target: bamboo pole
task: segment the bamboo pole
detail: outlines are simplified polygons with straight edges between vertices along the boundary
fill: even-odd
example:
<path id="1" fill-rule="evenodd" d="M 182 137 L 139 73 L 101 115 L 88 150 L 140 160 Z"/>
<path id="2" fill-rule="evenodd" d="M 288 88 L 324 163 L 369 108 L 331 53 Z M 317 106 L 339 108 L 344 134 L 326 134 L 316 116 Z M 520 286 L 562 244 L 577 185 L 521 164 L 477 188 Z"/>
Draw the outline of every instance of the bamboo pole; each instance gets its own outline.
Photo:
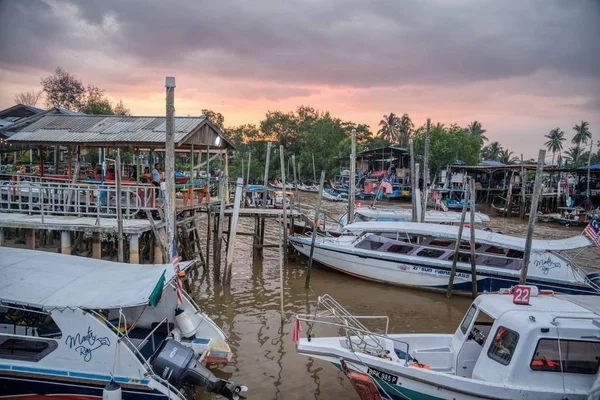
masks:
<path id="1" fill-rule="evenodd" d="M 230 219 L 229 238 L 226 259 L 226 265 L 224 279 L 224 284 L 230 284 L 231 281 L 234 246 L 236 237 L 237 227 L 239 219 L 239 214 L 242 194 L 243 182 L 243 178 L 239 177 L 237 180 L 232 218 Z"/>
<path id="2" fill-rule="evenodd" d="M 314 180 L 312 181 L 316 183 L 316 171 L 315 164 L 314 153 L 312 153 L 312 158 L 313 170 L 313 174 Z"/>
<path id="3" fill-rule="evenodd" d="M 266 208 L 267 196 L 267 190 L 269 182 L 268 181 L 269 166 L 270 160 L 270 156 L 272 143 L 268 141 L 267 146 L 267 150 L 265 166 L 264 172 L 263 189 L 263 201 L 262 208 Z"/>
<path id="4" fill-rule="evenodd" d="M 417 221 L 416 210 L 417 209 L 416 204 L 416 185 L 415 162 L 414 147 L 414 143 L 412 138 L 409 139 L 410 159 L 410 175 L 412 210 L 412 221 L 415 222 Z"/>
<path id="5" fill-rule="evenodd" d="M 523 258 L 523 263 L 521 271 L 520 284 L 525 284 L 527 278 L 528 268 L 531 252 L 534 228 L 537 212 L 537 208 L 542 186 L 542 178 L 544 162 L 546 151 L 542 149 L 539 150 L 538 161 L 536 170 L 535 183 L 532 195 L 532 201 L 530 209 L 530 213 L 526 240 Z"/>
<path id="6" fill-rule="evenodd" d="M 470 196 L 471 200 L 470 215 L 470 238 L 471 260 L 472 293 L 472 298 L 475 299 L 478 293 L 477 284 L 476 254 L 475 233 L 475 209 L 474 205 L 476 202 L 476 197 L 475 182 L 473 178 L 472 178 L 469 185 L 470 187 Z"/>
<path id="7" fill-rule="evenodd" d="M 283 296 L 284 286 L 283 275 L 284 253 L 282 243 L 282 229 L 285 234 L 286 228 L 282 227 L 282 223 L 281 218 L 278 218 L 278 249 L 279 269 L 280 291 L 280 299 L 281 317 L 283 322 L 284 314 L 284 300 Z"/>
<path id="8" fill-rule="evenodd" d="M 525 216 L 526 202 L 526 190 L 527 186 L 525 168 L 524 170 L 523 161 L 523 154 L 521 154 L 521 202 L 519 210 L 519 217 L 523 220 Z"/>
<path id="9" fill-rule="evenodd" d="M 348 209 L 348 224 L 353 223 L 354 219 L 355 195 L 355 183 L 356 153 L 356 129 L 352 129 L 351 145 L 350 166 L 349 198 Z"/>
<path id="10" fill-rule="evenodd" d="M 250 179 L 250 174 L 251 156 L 251 152 L 249 152 L 248 157 L 247 177 L 246 180 L 246 187 L 250 184 L 249 177 Z"/>
<path id="11" fill-rule="evenodd" d="M 286 172 L 284 168 L 285 164 L 284 148 L 283 145 L 280 145 L 280 161 L 281 173 L 282 195 L 282 212 L 284 228 L 283 229 L 283 243 L 284 259 L 284 263 L 287 267 L 288 260 L 287 259 L 287 241 L 288 237 L 287 212 L 287 203 L 286 180 Z"/>
<path id="12" fill-rule="evenodd" d="M 118 240 L 118 262 L 124 262 L 124 248 L 123 227 L 122 202 L 121 177 L 121 163 L 120 150 L 118 147 L 117 154 L 115 164 L 116 173 L 115 177 L 116 181 L 116 196 L 117 218 Z"/>
<path id="13" fill-rule="evenodd" d="M 311 246 L 310 250 L 309 261 L 306 275 L 305 286 L 307 289 L 310 287 L 310 283 L 311 271 L 313 262 L 314 248 L 318 229 L 317 224 L 319 217 L 325 178 L 325 172 L 323 169 L 321 172 L 317 202 L 315 213 L 315 218 L 313 224 L 313 230 L 311 238 Z"/>
<path id="14" fill-rule="evenodd" d="M 219 216 L 217 228 L 217 235 L 215 243 L 214 256 L 213 258 L 214 260 L 215 275 L 217 278 L 220 274 L 219 270 L 221 265 L 221 251 L 223 232 L 224 217 L 225 205 L 225 201 L 224 196 L 222 196 L 220 204 Z M 219 183 L 221 187 L 222 193 L 226 190 L 225 174 L 222 171 L 220 178 L 221 178 Z"/>
<path id="15" fill-rule="evenodd" d="M 452 266 L 446 295 L 448 299 L 451 297 L 453 289 L 453 285 L 456 272 L 456 267 L 460 250 L 460 247 L 465 220 L 469 198 L 469 192 L 465 190 L 465 196 L 464 201 L 459 228 L 456 241 L 454 252 Z M 466 174 L 464 179 L 463 177 L 463 183 L 462 187 L 464 188 L 466 183 Z"/>
<path id="16" fill-rule="evenodd" d="M 425 149 L 423 163 L 423 193 L 421 213 L 421 221 L 424 222 L 427 205 L 428 190 L 429 172 L 429 157 L 430 135 L 430 118 L 427 118 L 427 123 L 425 145 Z"/>

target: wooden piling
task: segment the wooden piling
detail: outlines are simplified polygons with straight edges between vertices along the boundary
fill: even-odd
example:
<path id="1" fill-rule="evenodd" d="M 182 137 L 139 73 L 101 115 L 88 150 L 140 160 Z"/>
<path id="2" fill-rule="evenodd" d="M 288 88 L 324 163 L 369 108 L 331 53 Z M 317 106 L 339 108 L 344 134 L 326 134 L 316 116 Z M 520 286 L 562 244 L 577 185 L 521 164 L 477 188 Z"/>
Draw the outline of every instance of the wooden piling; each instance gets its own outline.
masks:
<path id="1" fill-rule="evenodd" d="M 430 131 L 430 118 L 427 118 L 425 148 L 423 162 L 423 189 L 422 196 L 421 219 L 420 217 L 421 222 L 425 222 L 425 216 L 427 205 L 428 190 L 429 172 L 428 157 L 429 159 Z"/>
<path id="2" fill-rule="evenodd" d="M 446 295 L 448 299 L 451 297 L 453 289 L 453 285 L 456 272 L 456 267 L 460 250 L 460 247 L 465 220 L 469 199 L 469 191 L 465 191 L 464 201 L 458 233 L 454 251 L 453 259 L 449 281 Z M 463 177 L 463 188 L 465 188 L 466 181 Z M 471 225 L 473 225 L 473 221 L 471 221 Z"/>
<path id="3" fill-rule="evenodd" d="M 173 253 L 173 248 L 175 236 L 175 175 L 175 165 L 174 116 L 175 110 L 174 105 L 175 77 L 166 77 L 165 83 L 166 93 L 166 135 L 165 158 L 165 197 L 164 202 L 166 230 L 167 236 L 166 244 L 167 252 L 170 257 Z"/>
<path id="4" fill-rule="evenodd" d="M 472 297 L 474 300 L 477 296 L 478 291 L 477 286 L 476 250 L 475 235 L 475 208 L 476 200 L 475 181 L 472 177 L 469 183 L 471 204 L 470 211 L 470 239 L 471 261 L 472 292 Z"/>
<path id="5" fill-rule="evenodd" d="M 292 155 L 292 166 L 294 183 L 295 203 L 297 209 L 300 205 L 300 195 L 298 187 L 298 182 L 297 178 L 296 169 L 295 155 Z"/>
<path id="6" fill-rule="evenodd" d="M 131 234 L 129 238 L 129 263 L 134 264 L 139 264 L 139 235 L 137 234 Z"/>
<path id="7" fill-rule="evenodd" d="M 247 177 L 246 180 L 246 188 L 250 183 L 250 175 L 251 157 L 251 152 L 249 152 L 248 157 Z"/>
<path id="8" fill-rule="evenodd" d="M 316 237 L 318 233 L 318 223 L 321 204 L 324 185 L 325 173 L 324 169 L 321 172 L 317 202 L 313 224 L 313 230 L 311 238 L 311 245 L 308 265 L 305 282 L 305 288 L 309 289 L 310 285 L 310 281 L 312 265 L 313 261 L 314 249 Z"/>
<path id="9" fill-rule="evenodd" d="M 356 153 L 356 129 L 352 129 L 351 144 L 350 167 L 349 195 L 348 212 L 348 224 L 353 223 L 354 219 L 355 195 L 356 190 L 355 185 Z M 316 233 L 316 230 L 312 231 Z"/>
<path id="10" fill-rule="evenodd" d="M 411 190 L 412 212 L 412 221 L 415 222 L 417 221 L 416 209 L 417 211 L 416 202 L 416 181 L 415 166 L 414 143 L 412 138 L 409 139 L 410 159 L 410 178 Z"/>
<path id="11" fill-rule="evenodd" d="M 4 247 L 6 242 L 5 241 L 5 230 L 4 228 L 0 228 L 0 247 Z"/>
<path id="12" fill-rule="evenodd" d="M 100 259 L 102 258 L 101 237 L 101 233 L 99 232 L 93 232 L 92 235 L 92 257 L 96 259 Z"/>
<path id="13" fill-rule="evenodd" d="M 542 178 L 544 162 L 546 151 L 542 149 L 539 150 L 538 161 L 536 170 L 535 183 L 532 195 L 532 199 L 525 246 L 523 258 L 523 263 L 521 271 L 520 284 L 525 284 L 527 276 L 532 244 L 535 222 L 537 214 L 537 208 L 542 186 Z"/>
<path id="14" fill-rule="evenodd" d="M 224 274 L 224 283 L 229 285 L 231 281 L 232 271 L 233 255 L 234 251 L 237 228 L 239 217 L 240 205 L 242 200 L 243 178 L 239 177 L 237 180 L 234 201 L 233 213 L 230 219 L 229 236 L 228 247 L 226 257 L 226 266 Z"/>
<path id="15" fill-rule="evenodd" d="M 312 158 L 313 174 L 314 181 L 316 184 L 316 171 L 315 164 L 314 153 L 312 153 Z"/>
<path id="16" fill-rule="evenodd" d="M 32 229 L 26 229 L 25 232 L 25 236 L 26 248 L 32 250 L 36 249 L 35 248 L 36 230 Z"/>
<path id="17" fill-rule="evenodd" d="M 69 231 L 61 231 L 61 253 L 70 255 L 71 253 L 71 232 Z"/>
<path id="18" fill-rule="evenodd" d="M 283 145 L 280 145 L 280 161 L 281 173 L 282 195 L 282 214 L 284 227 L 283 230 L 283 243 L 284 263 L 287 267 L 288 260 L 287 259 L 287 240 L 288 236 L 287 213 L 287 203 L 286 180 L 286 174 L 284 168 L 285 164 L 284 159 L 284 149 Z"/>
<path id="19" fill-rule="evenodd" d="M 524 219 L 526 212 L 526 190 L 527 186 L 525 168 L 524 170 L 523 161 L 523 154 L 521 154 L 521 199 L 519 211 L 519 218 Z"/>
<path id="20" fill-rule="evenodd" d="M 120 149 L 117 149 L 117 154 L 115 164 L 116 193 L 117 222 L 118 246 L 118 262 L 124 262 L 124 250 L 123 225 L 122 202 L 121 177 L 121 166 Z"/>
<path id="21" fill-rule="evenodd" d="M 214 262 L 214 266 L 216 273 L 215 277 L 219 277 L 217 276 L 220 275 L 221 255 L 221 251 L 223 231 L 225 204 L 224 196 L 222 196 L 220 206 L 218 222 L 217 234 L 215 242 Z M 221 176 L 221 180 L 220 184 L 223 192 L 224 193 L 226 189 L 226 184 L 224 175 L 222 172 Z"/>
<path id="22" fill-rule="evenodd" d="M 505 209 L 503 215 L 505 218 L 507 214 L 511 218 L 512 216 L 512 195 L 513 183 L 514 171 L 512 171 L 511 174 L 508 184 L 508 189 Z"/>

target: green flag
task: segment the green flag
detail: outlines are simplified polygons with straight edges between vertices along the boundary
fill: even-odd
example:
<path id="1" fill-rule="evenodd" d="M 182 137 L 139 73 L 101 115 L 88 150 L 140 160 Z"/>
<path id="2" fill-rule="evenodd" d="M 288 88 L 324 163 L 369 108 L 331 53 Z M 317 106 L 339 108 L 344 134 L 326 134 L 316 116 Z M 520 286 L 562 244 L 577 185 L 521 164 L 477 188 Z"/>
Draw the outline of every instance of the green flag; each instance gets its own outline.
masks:
<path id="1" fill-rule="evenodd" d="M 162 274 L 160 278 L 154 288 L 148 299 L 151 306 L 156 307 L 159 302 L 160 302 L 165 283 L 165 277 L 166 269 Z"/>

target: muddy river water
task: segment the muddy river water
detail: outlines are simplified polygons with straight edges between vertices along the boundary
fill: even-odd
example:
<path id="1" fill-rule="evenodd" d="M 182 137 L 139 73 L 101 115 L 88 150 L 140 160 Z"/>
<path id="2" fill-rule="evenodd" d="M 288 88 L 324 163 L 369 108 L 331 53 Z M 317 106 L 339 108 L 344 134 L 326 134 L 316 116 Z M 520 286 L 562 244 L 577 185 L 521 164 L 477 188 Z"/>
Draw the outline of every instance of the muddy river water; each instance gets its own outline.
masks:
<path id="1" fill-rule="evenodd" d="M 292 336 L 292 322 L 295 313 L 307 313 L 314 309 L 317 296 L 328 293 L 355 315 L 389 315 L 389 331 L 396 333 L 424 332 L 453 333 L 470 303 L 470 299 L 458 297 L 448 299 L 442 294 L 400 288 L 364 281 L 320 267 L 313 268 L 310 289 L 303 288 L 307 262 L 302 258 L 290 257 L 288 265 L 283 270 L 283 316 L 281 310 L 278 248 L 264 249 L 264 258 L 253 257 L 251 236 L 238 236 L 236 243 L 231 286 L 224 286 L 216 282 L 212 262 L 208 270 L 202 271 L 191 283 L 191 289 L 199 305 L 224 331 L 229 337 L 234 356 L 231 364 L 219 366 L 213 370 L 216 375 L 248 385 L 248 399 L 359 399 L 346 377 L 329 363 L 296 354 Z M 580 234 L 584 227 L 565 228 L 555 223 L 551 224 L 537 223 L 535 231 L 536 238 L 557 239 Z M 489 228 L 509 234 L 525 237 L 527 225 L 516 218 L 506 219 L 493 217 Z M 577 259 L 578 265 L 596 268 L 600 267 L 600 250 L 588 248 Z M 275 220 L 267 221 L 266 240 L 271 244 L 279 243 L 278 226 Z M 326 212 L 338 217 L 346 211 L 346 203 L 324 203 Z M 241 217 L 238 231 L 253 232 L 253 219 Z M 301 193 L 301 202 L 315 202 L 316 195 Z M 409 208 L 411 204 L 385 203 L 384 207 L 404 206 Z M 198 391 L 196 398 L 211 399 L 210 395 Z"/>

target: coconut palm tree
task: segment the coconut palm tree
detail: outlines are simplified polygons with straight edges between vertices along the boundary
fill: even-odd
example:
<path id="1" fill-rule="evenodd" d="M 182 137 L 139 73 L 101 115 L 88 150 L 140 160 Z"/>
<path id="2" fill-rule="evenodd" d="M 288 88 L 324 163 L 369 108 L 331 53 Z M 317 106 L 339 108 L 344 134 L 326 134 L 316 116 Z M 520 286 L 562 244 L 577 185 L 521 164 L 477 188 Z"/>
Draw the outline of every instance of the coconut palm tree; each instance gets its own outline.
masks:
<path id="1" fill-rule="evenodd" d="M 582 148 L 578 145 L 571 147 L 565 152 L 565 156 L 567 160 L 567 161 L 570 165 L 575 167 L 578 166 L 583 154 L 583 152 Z"/>
<path id="2" fill-rule="evenodd" d="M 509 149 L 503 149 L 499 152 L 498 157 L 498 161 L 504 164 L 514 164 L 518 159 L 517 157 L 513 157 L 513 152 L 508 150 Z"/>
<path id="3" fill-rule="evenodd" d="M 399 142 L 401 147 L 405 147 L 408 142 L 411 134 L 413 130 L 414 126 L 408 114 L 405 113 L 399 120 L 398 126 L 399 130 Z"/>
<path id="4" fill-rule="evenodd" d="M 398 136 L 399 130 L 399 119 L 393 112 L 388 115 L 384 115 L 382 120 L 379 123 L 380 129 L 378 133 L 383 139 L 390 142 L 394 142 Z"/>
<path id="5" fill-rule="evenodd" d="M 583 120 L 580 125 L 575 125 L 573 128 L 576 132 L 575 136 L 573 137 L 572 142 L 578 144 L 578 145 L 582 144 L 586 145 L 589 140 L 590 144 L 588 156 L 588 163 L 587 186 L 587 190 L 586 192 L 589 197 L 590 191 L 590 169 L 592 152 L 592 148 L 593 144 L 592 135 L 589 129 L 589 123 Z"/>
<path id="6" fill-rule="evenodd" d="M 488 141 L 488 138 L 483 134 L 487 131 L 486 130 L 482 128 L 482 124 L 481 123 L 477 121 L 473 121 L 473 123 L 469 124 L 467 128 L 467 129 L 471 134 L 471 135 L 479 137 L 483 143 L 484 141 Z"/>
<path id="7" fill-rule="evenodd" d="M 487 147 L 486 145 L 482 150 L 482 158 L 484 158 L 488 160 L 497 161 L 502 150 L 502 146 L 501 146 L 498 141 L 490 143 Z"/>
<path id="8" fill-rule="evenodd" d="M 564 132 L 560 128 L 556 128 L 551 130 L 548 135 L 543 136 L 549 139 L 545 144 L 547 149 L 552 152 L 553 156 L 552 161 L 552 166 L 554 163 L 556 152 L 562 152 L 563 148 L 562 142 L 566 140 L 564 136 Z"/>

